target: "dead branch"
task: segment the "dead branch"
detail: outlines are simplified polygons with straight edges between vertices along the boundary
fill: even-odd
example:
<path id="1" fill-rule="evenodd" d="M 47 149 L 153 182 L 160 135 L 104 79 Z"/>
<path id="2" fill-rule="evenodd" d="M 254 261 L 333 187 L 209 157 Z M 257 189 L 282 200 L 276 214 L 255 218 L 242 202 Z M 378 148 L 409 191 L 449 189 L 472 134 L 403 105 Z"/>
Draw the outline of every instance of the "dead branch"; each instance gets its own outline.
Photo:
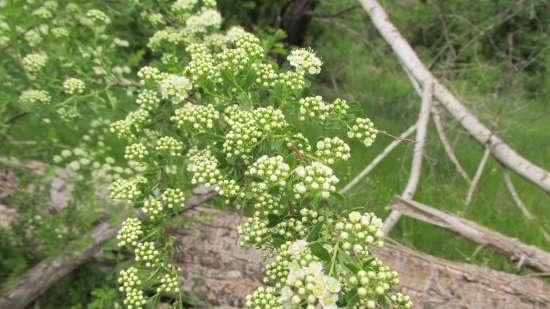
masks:
<path id="1" fill-rule="evenodd" d="M 550 192 L 550 175 L 547 171 L 524 158 L 481 123 L 444 85 L 439 82 L 423 64 L 410 45 L 404 38 L 399 31 L 391 22 L 387 14 L 376 0 L 359 0 L 365 10 L 371 18 L 375 27 L 376 27 L 382 36 L 391 47 L 399 59 L 404 64 L 418 82 L 434 81 L 434 96 L 462 125 L 475 139 L 485 147 L 489 148 L 492 154 L 502 163 L 509 168 L 547 192 Z"/>
<path id="2" fill-rule="evenodd" d="M 413 133 L 416 128 L 416 124 L 415 124 L 402 133 L 398 138 L 393 141 L 376 157 L 353 179 L 340 190 L 339 193 L 344 194 L 348 192 L 363 179 L 394 149 L 403 141 L 409 136 Z"/>
<path id="3" fill-rule="evenodd" d="M 510 176 L 506 168 L 507 167 L 502 167 L 502 170 L 503 178 L 508 190 L 510 193 L 516 205 L 525 217 L 529 220 L 533 220 L 535 218 L 534 217 L 526 207 L 520 198 L 514 186 Z"/>
<path id="4" fill-rule="evenodd" d="M 432 114 L 433 118 L 432 119 L 435 125 L 440 140 L 449 159 L 454 166 L 458 173 L 469 183 L 473 182 L 461 165 L 457 158 L 453 149 L 451 145 L 447 139 L 441 119 L 437 108 L 432 108 Z"/>
<path id="5" fill-rule="evenodd" d="M 65 250 L 59 254 L 53 259 L 46 260 L 39 263 L 27 271 L 22 275 L 9 287 L 0 293 L 0 309 L 23 309 L 44 293 L 50 287 L 62 278 L 91 259 L 94 255 L 100 251 L 101 246 L 116 235 L 119 227 L 106 222 L 98 225 L 81 239 L 90 239 L 90 243 L 82 249 L 76 252 Z M 209 199 L 216 193 L 212 190 L 203 187 L 199 187 L 194 190 L 192 195 L 186 200 L 184 212 L 188 211 L 202 204 Z M 73 244 L 69 244 L 66 248 L 71 248 Z"/>
<path id="6" fill-rule="evenodd" d="M 426 142 L 427 128 L 429 120 L 430 112 L 432 108 L 433 84 L 431 81 L 427 80 L 423 85 L 422 102 L 420 113 L 417 121 L 416 140 L 414 147 L 413 156 L 411 166 L 411 170 L 406 187 L 402 195 L 404 198 L 411 199 L 415 193 L 420 179 L 425 146 Z M 400 217 L 400 213 L 397 211 L 392 211 L 384 223 L 383 230 L 384 234 L 387 236 Z"/>
<path id="7" fill-rule="evenodd" d="M 473 222 L 439 210 L 433 208 L 415 201 L 409 200 L 399 197 L 395 197 L 389 207 L 406 215 L 424 222 L 438 226 L 457 234 L 476 243 L 499 252 L 507 256 L 513 261 L 522 261 L 522 264 L 538 271 L 546 272 L 550 272 L 550 254 L 536 247 L 523 244 L 519 240 L 505 236 L 500 233 L 479 225 Z"/>
<path id="8" fill-rule="evenodd" d="M 473 179 L 470 185 L 467 195 L 467 197 L 465 202 L 466 206 L 470 205 L 472 201 L 473 197 L 473 195 L 477 187 L 477 185 L 480 179 L 490 154 L 490 151 L 487 147 L 481 159 Z"/>

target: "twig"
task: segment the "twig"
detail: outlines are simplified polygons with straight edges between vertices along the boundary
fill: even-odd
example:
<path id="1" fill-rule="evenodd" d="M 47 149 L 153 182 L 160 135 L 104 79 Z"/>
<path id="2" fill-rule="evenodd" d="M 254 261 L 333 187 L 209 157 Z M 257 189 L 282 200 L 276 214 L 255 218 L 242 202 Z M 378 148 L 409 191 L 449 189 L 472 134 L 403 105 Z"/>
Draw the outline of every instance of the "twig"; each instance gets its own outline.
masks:
<path id="1" fill-rule="evenodd" d="M 399 145 L 402 141 L 407 140 L 406 138 L 413 133 L 416 128 L 416 124 L 415 124 L 409 128 L 393 141 L 378 155 L 371 161 L 365 169 L 364 169 L 353 179 L 340 190 L 339 193 L 344 194 L 350 190 L 369 174 L 389 153 Z"/>
<path id="2" fill-rule="evenodd" d="M 417 121 L 416 142 L 414 145 L 413 157 L 411 165 L 411 170 L 408 182 L 402 196 L 408 199 L 412 199 L 416 191 L 421 174 L 422 163 L 426 141 L 427 129 L 432 103 L 433 89 L 434 85 L 432 81 L 428 79 L 423 85 L 422 100 L 421 110 Z M 399 211 L 392 211 L 386 220 L 383 227 L 383 232 L 387 236 L 399 219 L 401 215 Z"/>
<path id="3" fill-rule="evenodd" d="M 449 159 L 453 164 L 460 175 L 469 183 L 473 182 L 461 165 L 456 156 L 452 147 L 447 139 L 441 119 L 438 111 L 435 107 L 431 109 L 433 118 L 432 119 L 435 125 L 440 140 Z"/>
<path id="4" fill-rule="evenodd" d="M 490 155 L 490 151 L 489 148 L 486 148 L 484 153 L 481 159 L 477 169 L 474 177 L 470 185 L 465 203 L 466 206 L 469 206 L 471 202 L 478 183 L 480 179 L 483 172 L 485 166 Z"/>
<path id="5" fill-rule="evenodd" d="M 378 130 L 378 133 L 380 133 L 389 137 L 397 141 L 397 140 L 402 141 L 406 141 L 410 143 L 415 143 L 415 141 L 411 139 L 409 139 L 405 137 L 399 136 L 399 137 L 392 134 L 386 131 L 382 130 Z"/>
<path id="6" fill-rule="evenodd" d="M 510 176 L 506 167 L 502 166 L 501 165 L 502 169 L 503 178 L 508 190 L 510 193 L 516 205 L 525 217 L 529 220 L 533 220 L 535 218 L 534 217 L 526 207 L 520 198 L 514 186 Z"/>

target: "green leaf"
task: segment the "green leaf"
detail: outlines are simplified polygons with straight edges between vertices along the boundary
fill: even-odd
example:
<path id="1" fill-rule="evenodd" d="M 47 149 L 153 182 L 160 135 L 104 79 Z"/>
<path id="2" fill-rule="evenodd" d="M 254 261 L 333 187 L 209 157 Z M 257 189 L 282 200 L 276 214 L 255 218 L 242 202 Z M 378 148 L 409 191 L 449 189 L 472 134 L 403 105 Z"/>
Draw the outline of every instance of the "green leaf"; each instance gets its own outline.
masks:
<path id="1" fill-rule="evenodd" d="M 310 244 L 310 248 L 312 253 L 317 257 L 323 261 L 330 263 L 331 259 L 329 252 L 321 245 L 317 243 L 312 243 L 314 244 Z"/>
<path id="2" fill-rule="evenodd" d="M 340 263 L 350 271 L 354 273 L 358 272 L 361 269 L 355 265 L 352 259 L 347 252 L 340 250 L 339 251 L 337 256 Z"/>
<path id="3" fill-rule="evenodd" d="M 307 237 L 307 241 L 310 242 L 317 240 L 319 237 L 320 232 L 323 224 L 323 222 L 320 222 L 316 224 L 310 232 Z"/>

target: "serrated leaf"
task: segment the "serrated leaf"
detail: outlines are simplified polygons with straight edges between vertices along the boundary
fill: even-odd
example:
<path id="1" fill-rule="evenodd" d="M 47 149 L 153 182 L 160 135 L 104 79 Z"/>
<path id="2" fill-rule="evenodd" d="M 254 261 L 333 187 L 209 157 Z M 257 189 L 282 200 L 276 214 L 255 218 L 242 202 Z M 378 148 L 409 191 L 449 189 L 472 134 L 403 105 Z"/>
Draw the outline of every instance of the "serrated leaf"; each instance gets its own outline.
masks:
<path id="1" fill-rule="evenodd" d="M 314 243 L 310 245 L 310 249 L 313 254 L 314 255 L 323 261 L 330 263 L 331 259 L 329 252 L 321 245 L 317 243 Z"/>
<path id="2" fill-rule="evenodd" d="M 323 222 L 318 222 L 313 228 L 308 235 L 306 240 L 309 242 L 311 242 L 317 240 L 319 237 L 320 232 L 323 224 Z"/>

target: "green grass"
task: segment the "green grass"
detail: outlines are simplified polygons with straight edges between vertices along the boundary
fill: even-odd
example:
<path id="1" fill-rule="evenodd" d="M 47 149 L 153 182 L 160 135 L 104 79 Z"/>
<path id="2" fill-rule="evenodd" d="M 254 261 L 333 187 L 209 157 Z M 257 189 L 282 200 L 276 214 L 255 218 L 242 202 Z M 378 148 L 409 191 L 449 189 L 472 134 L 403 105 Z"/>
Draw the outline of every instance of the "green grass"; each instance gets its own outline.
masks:
<path id="1" fill-rule="evenodd" d="M 330 101 L 336 97 L 343 97 L 373 120 L 378 128 L 398 135 L 415 122 L 420 104 L 420 100 L 387 44 L 371 29 L 367 30 L 368 18 L 358 9 L 340 19 L 332 21 L 316 20 L 310 31 L 311 45 L 324 60 L 324 72 L 315 84 L 314 92 L 321 94 Z M 467 208 L 464 203 L 469 186 L 455 170 L 445 154 L 434 127 L 430 122 L 426 155 L 421 180 L 414 199 L 433 207 L 457 214 L 502 233 L 549 251 L 550 243 L 543 236 L 540 229 L 550 232 L 550 197 L 536 186 L 516 175 L 512 179 L 521 198 L 536 218 L 533 222 L 527 221 L 515 205 L 503 181 L 500 164 L 492 158 L 488 162 L 471 205 Z M 504 86 L 498 93 L 487 91 L 496 85 L 502 69 L 498 66 L 486 65 L 472 68 L 445 82 L 452 91 L 489 127 L 494 127 L 497 134 L 521 155 L 545 169 L 549 169 L 550 147 L 548 113 L 550 109 L 543 95 L 533 95 L 524 91 L 507 90 Z M 486 250 L 476 250 L 479 246 L 461 238 L 450 234 L 439 228 L 408 218 L 403 218 L 392 231 L 391 237 L 413 248 L 448 259 L 486 265 L 499 270 L 513 271 L 513 264 L 500 255 Z M 394 195 L 399 195 L 405 187 L 408 177 L 412 147 L 411 143 L 403 143 L 348 194 L 350 204 L 361 205 L 383 217 L 390 213 L 385 207 Z M 463 167 L 472 178 L 484 150 L 447 114 L 445 118 L 449 128 L 447 134 Z M 380 135 L 373 147 L 365 148 L 357 144 L 352 145 L 352 158 L 349 166 L 340 170 L 341 184 L 345 184 L 358 173 L 391 142 L 391 138 Z"/>

